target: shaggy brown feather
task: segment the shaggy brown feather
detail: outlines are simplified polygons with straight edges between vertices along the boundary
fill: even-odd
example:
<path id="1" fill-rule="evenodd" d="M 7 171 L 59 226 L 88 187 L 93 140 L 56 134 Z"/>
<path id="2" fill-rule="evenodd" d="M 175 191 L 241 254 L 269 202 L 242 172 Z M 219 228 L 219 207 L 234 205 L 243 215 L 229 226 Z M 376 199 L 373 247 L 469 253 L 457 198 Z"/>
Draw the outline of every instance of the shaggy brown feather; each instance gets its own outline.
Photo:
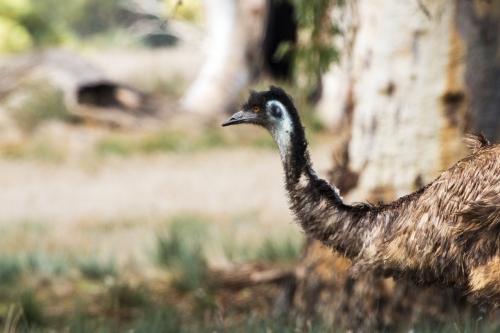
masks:
<path id="1" fill-rule="evenodd" d="M 290 147 L 281 151 L 290 206 L 305 233 L 353 260 L 353 272 L 372 271 L 382 276 L 413 281 L 418 284 L 452 286 L 468 291 L 475 300 L 489 302 L 497 306 L 500 302 L 500 145 L 491 145 L 482 134 L 470 134 L 464 139 L 473 152 L 443 173 L 432 183 L 391 203 L 378 205 L 364 204 L 347 205 L 342 201 L 338 189 L 327 181 L 317 177 L 311 165 L 303 128 L 291 98 L 281 88 L 271 87 L 270 91 L 253 92 L 244 107 L 250 110 L 256 105 L 264 110 L 268 100 L 278 100 L 285 106 L 294 124 L 290 136 Z M 272 125 L 263 111 L 255 123 L 269 129 Z"/>
<path id="2" fill-rule="evenodd" d="M 487 139 L 484 133 L 475 133 L 471 132 L 466 135 L 463 140 L 467 147 L 471 150 L 472 154 L 476 153 L 478 150 L 484 146 L 490 145 L 490 143 Z"/>

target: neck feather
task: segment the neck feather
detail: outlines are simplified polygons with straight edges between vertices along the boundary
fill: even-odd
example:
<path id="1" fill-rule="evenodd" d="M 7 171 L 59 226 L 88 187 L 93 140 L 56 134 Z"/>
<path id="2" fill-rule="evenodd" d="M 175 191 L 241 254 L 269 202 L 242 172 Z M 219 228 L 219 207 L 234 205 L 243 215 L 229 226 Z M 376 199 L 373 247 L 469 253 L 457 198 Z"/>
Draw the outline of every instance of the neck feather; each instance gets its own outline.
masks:
<path id="1" fill-rule="evenodd" d="M 312 166 L 303 127 L 298 123 L 289 134 L 288 138 L 280 138 L 281 142 L 274 135 L 279 147 L 285 173 L 286 188 L 290 203 L 290 207 L 306 234 L 339 251 L 350 258 L 357 257 L 363 247 L 363 235 L 359 234 L 364 228 L 359 228 L 359 225 L 369 220 L 370 210 L 368 206 L 364 208 L 349 206 L 344 203 L 338 189 L 327 181 L 318 177 Z"/>

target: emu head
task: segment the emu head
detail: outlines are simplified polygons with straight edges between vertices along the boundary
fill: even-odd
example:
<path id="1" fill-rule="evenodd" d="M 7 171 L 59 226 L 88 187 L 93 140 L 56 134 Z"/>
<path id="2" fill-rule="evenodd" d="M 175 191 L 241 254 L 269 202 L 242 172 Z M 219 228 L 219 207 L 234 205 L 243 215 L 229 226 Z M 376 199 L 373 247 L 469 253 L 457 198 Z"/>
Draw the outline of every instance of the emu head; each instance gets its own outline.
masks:
<path id="1" fill-rule="evenodd" d="M 252 90 L 249 95 L 248 101 L 242 106 L 242 110 L 236 113 L 229 119 L 222 124 L 222 126 L 227 126 L 239 124 L 251 124 L 261 126 L 267 129 L 271 134 L 277 143 L 283 159 L 290 148 L 292 141 L 292 136 L 296 135 L 303 136 L 303 131 L 297 111 L 293 104 L 292 98 L 282 89 L 272 85 L 268 91 L 257 92 Z"/>

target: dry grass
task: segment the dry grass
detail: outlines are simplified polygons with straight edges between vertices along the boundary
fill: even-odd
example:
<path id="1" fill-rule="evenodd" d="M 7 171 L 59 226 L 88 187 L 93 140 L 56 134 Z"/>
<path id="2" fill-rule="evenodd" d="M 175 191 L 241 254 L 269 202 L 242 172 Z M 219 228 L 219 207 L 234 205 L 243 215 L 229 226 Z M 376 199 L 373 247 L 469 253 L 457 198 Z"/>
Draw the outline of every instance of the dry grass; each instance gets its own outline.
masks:
<path id="1" fill-rule="evenodd" d="M 15 120 L 20 128 L 24 131 L 31 133 L 43 122 L 49 120 L 58 119 L 64 121 L 71 121 L 73 117 L 67 108 L 64 100 L 64 96 L 62 91 L 41 81 L 38 85 L 23 87 L 27 94 L 19 105 L 12 107 L 10 111 L 11 115 Z"/>
<path id="2" fill-rule="evenodd" d="M 253 131 L 242 137 L 235 138 L 233 133 L 214 128 L 208 128 L 204 130 L 195 132 L 186 130 L 160 130 L 140 135 L 133 136 L 122 133 L 109 133 L 99 140 L 95 148 L 97 155 L 101 156 L 112 155 L 127 157 L 137 154 L 175 153 L 186 154 L 217 148 L 232 149 L 239 149 L 243 146 L 274 149 L 276 146 L 271 137 L 266 133 L 262 131 L 257 132 Z"/>
<path id="3" fill-rule="evenodd" d="M 66 157 L 66 153 L 62 147 L 48 140 L 33 140 L 21 145 L 7 147 L 2 150 L 3 157 L 14 159 L 32 159 L 38 161 L 54 163 L 60 163 L 64 161 Z"/>

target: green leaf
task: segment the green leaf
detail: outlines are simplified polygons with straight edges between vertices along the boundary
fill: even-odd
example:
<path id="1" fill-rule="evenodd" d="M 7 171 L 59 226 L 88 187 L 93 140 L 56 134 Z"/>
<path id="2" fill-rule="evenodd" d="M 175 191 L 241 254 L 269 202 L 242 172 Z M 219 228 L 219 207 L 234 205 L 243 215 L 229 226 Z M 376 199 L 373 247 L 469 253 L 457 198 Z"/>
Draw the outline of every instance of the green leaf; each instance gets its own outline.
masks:
<path id="1" fill-rule="evenodd" d="M 273 56 L 273 60 L 275 61 L 279 61 L 287 57 L 291 56 L 294 47 L 292 43 L 289 41 L 282 41 L 278 46 Z"/>

